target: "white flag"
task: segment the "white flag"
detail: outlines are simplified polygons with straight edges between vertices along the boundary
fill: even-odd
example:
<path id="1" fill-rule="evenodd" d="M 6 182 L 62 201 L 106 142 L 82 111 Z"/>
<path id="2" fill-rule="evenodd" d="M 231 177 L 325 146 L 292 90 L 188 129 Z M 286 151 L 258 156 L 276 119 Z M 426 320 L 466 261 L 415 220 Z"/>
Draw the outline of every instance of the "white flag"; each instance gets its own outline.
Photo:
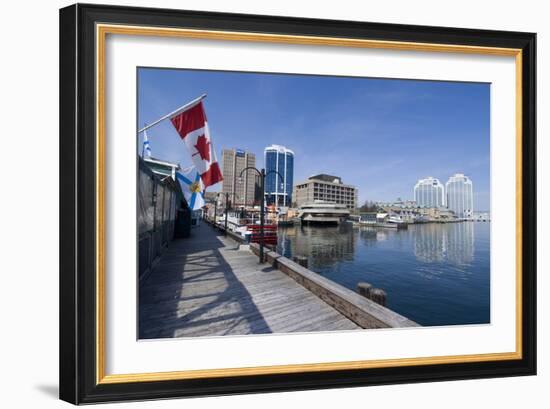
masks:
<path id="1" fill-rule="evenodd" d="M 146 129 L 143 133 L 143 152 L 148 156 L 146 157 L 151 157 L 151 152 L 150 145 L 147 134 L 147 133 Z"/>

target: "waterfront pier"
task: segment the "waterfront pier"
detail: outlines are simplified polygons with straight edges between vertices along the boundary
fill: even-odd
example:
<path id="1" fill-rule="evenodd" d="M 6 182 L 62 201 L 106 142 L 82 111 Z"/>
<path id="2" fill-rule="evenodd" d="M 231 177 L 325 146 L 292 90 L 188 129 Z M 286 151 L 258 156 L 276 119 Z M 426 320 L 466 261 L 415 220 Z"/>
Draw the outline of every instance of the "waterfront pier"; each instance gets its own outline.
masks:
<path id="1" fill-rule="evenodd" d="M 193 229 L 191 238 L 176 240 L 171 243 L 149 275 L 140 283 L 139 298 L 139 339 L 197 336 L 211 336 L 303 332 L 353 330 L 361 327 L 286 274 L 269 264 L 260 264 L 257 258 L 246 246 L 242 246 L 239 242 L 203 222 L 199 227 Z"/>

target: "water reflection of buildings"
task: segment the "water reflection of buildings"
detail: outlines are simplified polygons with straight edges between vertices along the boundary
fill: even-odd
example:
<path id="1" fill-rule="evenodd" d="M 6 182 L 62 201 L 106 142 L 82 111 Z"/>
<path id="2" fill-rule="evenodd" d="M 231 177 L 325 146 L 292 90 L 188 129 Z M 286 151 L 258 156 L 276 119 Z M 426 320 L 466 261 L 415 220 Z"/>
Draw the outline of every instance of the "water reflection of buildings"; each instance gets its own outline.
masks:
<path id="1" fill-rule="evenodd" d="M 413 232 L 414 248 L 414 252 L 417 260 L 427 263 L 443 262 L 445 258 L 446 248 L 446 236 L 444 233 L 444 227 L 447 225 L 433 224 L 427 224 L 416 226 Z"/>
<path id="2" fill-rule="evenodd" d="M 297 226 L 279 229 L 278 249 L 280 253 L 287 257 L 291 257 L 297 255 L 303 255 L 309 257 L 310 267 L 317 268 L 321 268 L 335 264 L 341 261 L 351 261 L 354 257 L 356 241 L 354 232 L 350 224 L 346 223 L 338 226 L 322 227 Z"/>
<path id="3" fill-rule="evenodd" d="M 378 240 L 384 241 L 386 239 L 381 235 L 383 231 L 373 227 L 361 227 L 359 230 L 359 238 L 363 241 L 366 246 L 374 246 Z"/>
<path id="4" fill-rule="evenodd" d="M 298 255 L 308 256 L 310 265 L 315 270 L 335 265 L 341 261 L 353 261 L 358 239 L 365 247 L 376 247 L 384 242 L 389 242 L 392 249 L 401 249 L 412 248 L 417 261 L 424 263 L 445 263 L 456 266 L 464 266 L 474 263 L 474 222 L 460 222 L 456 223 L 411 225 L 408 230 L 386 229 L 363 227 L 354 231 L 350 225 L 346 223 L 339 226 L 323 227 L 296 226 L 278 229 L 278 252 L 289 258 Z"/>
<path id="5" fill-rule="evenodd" d="M 474 259 L 474 223 L 470 222 L 464 222 L 462 223 L 456 223 L 452 226 L 448 226 L 447 232 L 448 236 L 448 241 L 447 260 L 451 263 L 457 265 L 463 265 L 472 263 Z"/>
<path id="6" fill-rule="evenodd" d="M 448 262 L 455 265 L 464 265 L 472 263 L 474 259 L 474 224 L 470 222 L 462 222 L 464 223 L 440 224 L 429 224 L 418 226 L 413 230 L 414 248 L 414 252 L 417 260 L 427 263 L 442 262 Z"/>
<path id="7" fill-rule="evenodd" d="M 362 226 L 359 230 L 359 238 L 363 241 L 366 246 L 372 246 L 379 242 L 385 241 L 389 239 L 390 230 L 386 229 L 375 228 L 375 227 Z M 391 233 L 396 233 L 395 231 Z"/>

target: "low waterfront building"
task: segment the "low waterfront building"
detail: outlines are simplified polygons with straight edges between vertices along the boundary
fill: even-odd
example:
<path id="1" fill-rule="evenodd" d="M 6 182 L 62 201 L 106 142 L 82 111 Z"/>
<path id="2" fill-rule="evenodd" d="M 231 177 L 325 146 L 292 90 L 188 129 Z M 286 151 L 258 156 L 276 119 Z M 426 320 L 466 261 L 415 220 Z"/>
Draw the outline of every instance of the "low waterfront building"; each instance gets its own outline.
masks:
<path id="1" fill-rule="evenodd" d="M 377 212 L 360 212 L 359 216 L 359 221 L 363 223 L 372 224 L 376 224 L 378 220 L 377 219 Z"/>
<path id="2" fill-rule="evenodd" d="M 354 211 L 357 207 L 358 195 L 358 190 L 355 186 L 344 184 L 340 177 L 326 174 L 319 174 L 310 177 L 305 181 L 294 186 L 293 195 L 293 203 L 294 207 L 299 207 L 317 201 L 329 202 L 344 205 L 349 209 Z"/>
<path id="3" fill-rule="evenodd" d="M 420 212 L 416 209 L 412 208 L 396 208 L 389 210 L 389 211 L 392 216 L 396 216 L 397 218 L 403 222 L 408 223 L 414 223 L 418 217 Z"/>
<path id="4" fill-rule="evenodd" d="M 407 223 L 414 223 L 420 215 L 420 208 L 415 201 L 403 201 L 399 198 L 397 201 L 391 202 L 381 202 L 377 203 L 378 208 L 386 212 L 395 217 L 401 221 Z"/>
<path id="5" fill-rule="evenodd" d="M 433 208 L 443 207 L 445 205 L 444 198 L 445 198 L 444 191 L 444 187 L 437 178 L 431 177 L 426 177 L 428 178 L 418 180 L 418 181 L 414 187 L 414 199 L 418 206 L 422 207 Z"/>
<path id="6" fill-rule="evenodd" d="M 424 222 L 441 222 L 456 221 L 457 217 L 454 211 L 443 206 L 441 207 L 424 207 L 417 205 L 413 200 L 401 203 L 397 202 L 385 203 L 381 202 L 377 203 L 378 209 L 387 213 L 393 218 L 397 218 L 403 222 L 407 223 Z"/>
<path id="7" fill-rule="evenodd" d="M 417 220 L 420 219 L 420 221 L 437 221 L 442 222 L 451 221 L 455 221 L 457 218 L 453 211 L 445 207 L 432 207 L 430 208 L 418 208 L 418 216 Z"/>
<path id="8" fill-rule="evenodd" d="M 391 215 L 385 212 L 360 212 L 358 216 L 356 221 L 360 222 L 362 224 L 373 224 L 371 225 L 387 223 L 390 221 Z"/>
<path id="9" fill-rule="evenodd" d="M 339 224 L 345 221 L 350 216 L 350 210 L 345 205 L 332 202 L 320 201 L 319 200 L 305 204 L 299 207 L 297 218 L 302 224 Z"/>

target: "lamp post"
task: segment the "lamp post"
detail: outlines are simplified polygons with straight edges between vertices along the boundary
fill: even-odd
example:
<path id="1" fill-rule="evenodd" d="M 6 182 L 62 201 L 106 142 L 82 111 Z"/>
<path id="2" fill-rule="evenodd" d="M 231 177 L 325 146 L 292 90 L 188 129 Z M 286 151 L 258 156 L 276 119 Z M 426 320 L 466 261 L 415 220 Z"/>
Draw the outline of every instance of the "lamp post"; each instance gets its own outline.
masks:
<path id="1" fill-rule="evenodd" d="M 247 167 L 242 170 L 240 174 L 239 179 L 241 179 L 244 172 L 248 170 L 253 170 L 259 175 L 260 179 L 260 189 L 261 193 L 260 208 L 260 249 L 259 262 L 263 264 L 264 258 L 264 226 L 265 222 L 264 218 L 265 196 L 265 179 L 269 174 L 274 173 L 278 175 L 284 184 L 284 179 L 278 171 L 272 170 L 266 173 L 264 167 L 260 170 L 254 167 Z"/>
<path id="2" fill-rule="evenodd" d="M 229 200 L 229 194 L 227 191 L 225 194 L 225 224 L 224 229 L 225 227 L 224 234 L 227 235 L 228 223 L 228 218 Z"/>
<path id="3" fill-rule="evenodd" d="M 229 198 L 229 193 L 226 192 L 224 195 L 225 195 L 225 222 L 224 220 L 225 231 L 227 231 L 227 227 L 228 219 L 227 220 L 228 215 L 229 201 L 228 196 Z M 218 192 L 216 196 L 214 212 L 214 225 L 216 228 L 218 224 L 217 221 L 217 210 L 219 198 L 222 193 L 223 192 Z"/>
<path id="4" fill-rule="evenodd" d="M 215 200 L 215 204 L 214 219 L 214 226 L 217 227 L 217 207 L 220 193 L 217 193 Z"/>

